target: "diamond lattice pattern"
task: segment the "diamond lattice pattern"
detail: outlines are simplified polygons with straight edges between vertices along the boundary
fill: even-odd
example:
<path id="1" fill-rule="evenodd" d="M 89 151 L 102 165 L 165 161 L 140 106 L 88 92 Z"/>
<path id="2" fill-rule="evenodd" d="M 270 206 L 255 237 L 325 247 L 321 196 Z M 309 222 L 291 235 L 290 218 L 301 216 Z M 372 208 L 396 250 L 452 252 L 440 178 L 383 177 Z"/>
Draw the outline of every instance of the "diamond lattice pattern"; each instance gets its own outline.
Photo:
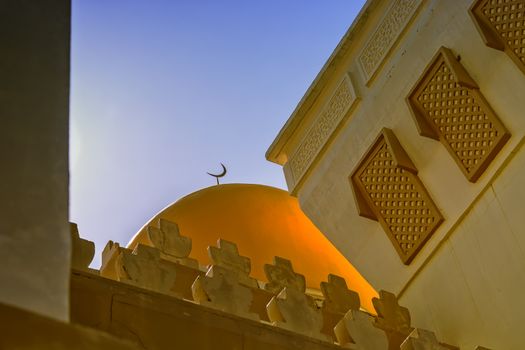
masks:
<path id="1" fill-rule="evenodd" d="M 375 148 L 368 159 L 358 173 L 358 177 L 375 212 L 401 257 L 406 261 L 413 257 L 441 222 L 441 216 L 425 190 L 417 175 L 397 166 L 388 147 L 387 143 L 383 140 Z"/>
<path id="2" fill-rule="evenodd" d="M 511 51 L 516 55 L 521 63 L 525 65 L 525 1 L 521 0 L 485 0 L 481 6 L 481 12 L 502 38 Z"/>
<path id="3" fill-rule="evenodd" d="M 477 96 L 470 89 L 461 86 L 455 82 L 454 76 L 443 61 L 437 70 L 417 99 L 427 113 L 430 120 L 459 160 L 467 174 L 473 173 L 491 150 L 500 136 L 500 132 L 482 106 L 477 100 Z"/>

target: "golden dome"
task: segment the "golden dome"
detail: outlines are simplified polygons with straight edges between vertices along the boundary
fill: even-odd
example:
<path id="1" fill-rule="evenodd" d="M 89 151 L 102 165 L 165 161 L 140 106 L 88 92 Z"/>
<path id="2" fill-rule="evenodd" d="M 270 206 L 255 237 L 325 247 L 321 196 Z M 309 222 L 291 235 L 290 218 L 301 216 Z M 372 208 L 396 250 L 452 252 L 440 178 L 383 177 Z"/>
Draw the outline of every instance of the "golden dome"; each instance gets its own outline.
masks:
<path id="1" fill-rule="evenodd" d="M 219 237 L 237 244 L 240 254 L 251 258 L 252 276 L 260 281 L 266 281 L 263 269 L 264 264 L 272 263 L 275 255 L 291 260 L 295 271 L 305 275 L 307 287 L 319 290 L 320 282 L 327 280 L 327 275 L 331 273 L 344 277 L 349 288 L 357 291 L 360 295 L 362 307 L 372 311 L 371 298 L 378 294 L 359 273 L 328 240 L 307 217 L 300 208 L 297 199 L 280 189 L 262 185 L 246 184 L 224 184 L 203 189 L 184 197 L 166 208 L 153 217 L 133 238 L 127 246 L 132 249 L 140 243 L 151 245 L 147 236 L 147 226 L 156 226 L 161 218 L 177 223 L 182 235 L 192 238 L 192 250 L 190 257 L 197 259 L 202 266 L 211 263 L 207 253 L 207 247 L 216 245 Z"/>

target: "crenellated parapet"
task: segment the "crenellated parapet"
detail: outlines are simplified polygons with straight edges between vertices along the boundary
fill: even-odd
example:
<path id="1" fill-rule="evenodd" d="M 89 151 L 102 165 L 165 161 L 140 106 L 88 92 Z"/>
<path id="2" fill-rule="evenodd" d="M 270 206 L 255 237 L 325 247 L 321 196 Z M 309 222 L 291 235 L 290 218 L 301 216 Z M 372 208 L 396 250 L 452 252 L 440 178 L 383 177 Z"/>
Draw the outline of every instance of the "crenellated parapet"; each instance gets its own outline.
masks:
<path id="1" fill-rule="evenodd" d="M 250 276 L 251 266 L 250 258 L 242 255 L 235 243 L 220 239 L 215 246 L 207 247 L 212 264 L 208 266 L 201 266 L 197 261 L 191 259 L 191 241 L 180 235 L 177 224 L 162 219 L 159 228 L 148 229 L 155 246 L 139 244 L 133 250 L 121 247 L 118 243 L 109 241 L 102 254 L 101 276 L 138 289 L 175 299 L 181 302 L 220 312 L 224 315 L 231 315 L 247 322 L 257 322 L 278 332 L 284 331 L 299 337 L 306 337 L 327 345 L 332 344 L 346 348 L 368 350 L 459 349 L 438 340 L 432 331 L 412 327 L 409 309 L 399 305 L 396 295 L 385 291 L 379 291 L 379 297 L 372 300 L 374 310 L 363 310 L 358 293 L 348 288 L 344 278 L 331 274 L 320 285 L 320 293 L 307 289 L 305 276 L 294 270 L 292 261 L 281 257 L 275 257 L 273 263 L 264 265 L 267 281 L 258 281 Z M 76 244 L 85 248 L 76 250 L 78 255 L 73 257 L 85 267 L 89 253 L 91 245 L 78 236 L 78 230 L 72 230 L 73 235 L 77 233 Z M 115 329 L 121 335 L 126 334 L 118 324 Z M 83 271 L 98 274 L 95 270 L 83 268 Z M 133 339 L 140 338 L 140 334 L 133 333 Z"/>
<path id="2" fill-rule="evenodd" d="M 320 286 L 322 294 L 324 298 L 321 309 L 323 316 L 323 327 L 322 332 L 342 344 L 347 342 L 339 340 L 334 332 L 334 328 L 350 310 L 358 311 L 361 309 L 360 304 L 359 294 L 352 290 L 348 289 L 345 279 L 337 275 L 329 274 L 327 282 L 321 282 Z"/>
<path id="3" fill-rule="evenodd" d="M 96 270 L 90 269 L 89 266 L 95 254 L 95 244 L 92 242 L 81 238 L 79 232 L 78 227 L 76 223 L 70 223 L 71 243 L 72 247 L 71 262 L 71 267 L 75 269 L 84 270 L 96 273 Z"/>
<path id="4" fill-rule="evenodd" d="M 251 311 L 254 297 L 254 290 L 258 288 L 257 281 L 249 276 L 250 270 L 250 259 L 239 255 L 237 247 L 234 243 L 219 239 L 218 243 L 218 247 L 208 247 L 208 251 L 213 263 L 208 269 L 205 276 L 199 276 L 192 285 L 192 290 L 193 300 L 202 305 L 214 308 L 243 317 L 259 320 L 259 316 Z"/>
<path id="5" fill-rule="evenodd" d="M 313 298 L 305 293 L 306 289 L 304 276 L 295 272 L 293 269 L 291 261 L 280 257 L 275 257 L 272 265 L 269 264 L 265 265 L 265 271 L 269 281 L 264 288 L 276 294 L 267 305 L 267 310 L 269 318 L 273 325 L 315 338 L 327 341 L 329 339 L 325 334 L 321 333 L 323 326 L 323 317 Z"/>
<path id="6" fill-rule="evenodd" d="M 183 236 L 181 235 L 177 224 L 163 219 L 159 219 L 158 227 L 150 226 L 147 229 L 147 236 L 152 245 L 158 249 L 164 259 L 171 260 L 177 263 L 193 268 L 198 268 L 198 261 L 189 257 L 192 247 L 192 241 L 190 237 Z"/>

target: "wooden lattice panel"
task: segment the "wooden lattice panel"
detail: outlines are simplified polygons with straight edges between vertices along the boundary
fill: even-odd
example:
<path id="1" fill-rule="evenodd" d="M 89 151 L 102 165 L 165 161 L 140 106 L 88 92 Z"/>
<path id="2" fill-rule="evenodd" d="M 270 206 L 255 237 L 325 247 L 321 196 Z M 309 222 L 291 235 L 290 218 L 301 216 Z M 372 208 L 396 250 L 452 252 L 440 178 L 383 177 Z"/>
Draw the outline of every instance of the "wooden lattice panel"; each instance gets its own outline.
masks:
<path id="1" fill-rule="evenodd" d="M 470 9 L 470 13 L 482 37 L 487 45 L 499 50 L 505 51 L 525 74 L 525 0 L 477 0 Z"/>
<path id="2" fill-rule="evenodd" d="M 408 265 L 444 219 L 416 174 L 417 170 L 393 133 L 390 129 L 384 129 L 349 178 L 351 182 L 360 215 L 380 222 L 403 262 Z"/>
<path id="3" fill-rule="evenodd" d="M 457 60 L 449 49 L 442 47 L 432 61 L 408 96 L 407 100 L 415 118 L 420 134 L 441 141 L 447 149 L 469 181 L 474 182 L 478 179 L 508 139 L 510 135 L 481 93 L 477 85 Z"/>

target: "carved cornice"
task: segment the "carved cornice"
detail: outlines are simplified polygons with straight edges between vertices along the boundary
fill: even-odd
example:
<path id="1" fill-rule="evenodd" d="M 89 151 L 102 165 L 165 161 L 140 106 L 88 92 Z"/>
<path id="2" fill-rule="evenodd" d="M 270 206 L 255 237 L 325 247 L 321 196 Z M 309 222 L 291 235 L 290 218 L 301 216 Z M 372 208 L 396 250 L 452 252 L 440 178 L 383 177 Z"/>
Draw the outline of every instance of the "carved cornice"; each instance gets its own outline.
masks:
<path id="1" fill-rule="evenodd" d="M 396 0 L 392 5 L 383 18 L 375 31 L 367 42 L 359 55 L 358 59 L 359 65 L 364 75 L 367 85 L 371 80 L 392 48 L 396 43 L 404 31 L 407 25 L 413 17 L 423 0 Z"/>
<path id="2" fill-rule="evenodd" d="M 346 56 L 355 46 L 355 42 L 360 40 L 365 28 L 373 14 L 384 0 L 368 0 L 365 4 L 353 22 L 308 89 L 285 124 L 281 129 L 275 139 L 270 146 L 266 153 L 266 159 L 277 164 L 284 165 L 287 161 L 288 155 L 287 144 L 296 134 L 302 127 L 303 119 L 323 90 L 327 83 L 330 81 L 338 74 L 337 69 Z"/>
<path id="3" fill-rule="evenodd" d="M 358 99 L 350 77 L 345 75 L 333 94 L 295 151 L 290 158 L 289 163 L 291 174 L 293 178 L 293 186 L 297 186 L 316 159 L 339 126 L 344 119 L 348 112 L 354 105 Z"/>
<path id="4" fill-rule="evenodd" d="M 304 130 L 308 128 L 305 116 L 307 115 L 323 91 L 329 81 L 337 77 L 340 65 L 347 60 L 349 55 L 355 60 L 367 83 L 373 78 L 393 47 L 398 41 L 408 25 L 425 0 L 368 0 L 361 11 L 315 79 L 308 89 L 296 108 L 266 152 L 266 160 L 282 165 L 290 161 L 290 156 L 294 151 L 292 144 L 297 137 L 302 138 Z M 371 21 L 375 21 L 376 13 L 380 10 L 386 12 L 381 21 L 372 28 L 373 33 L 368 40 L 361 51 L 353 51 L 362 43 L 361 39 L 369 32 L 368 28 Z M 384 39 L 380 36 L 384 34 Z M 386 6 L 386 10 L 382 9 Z"/>

